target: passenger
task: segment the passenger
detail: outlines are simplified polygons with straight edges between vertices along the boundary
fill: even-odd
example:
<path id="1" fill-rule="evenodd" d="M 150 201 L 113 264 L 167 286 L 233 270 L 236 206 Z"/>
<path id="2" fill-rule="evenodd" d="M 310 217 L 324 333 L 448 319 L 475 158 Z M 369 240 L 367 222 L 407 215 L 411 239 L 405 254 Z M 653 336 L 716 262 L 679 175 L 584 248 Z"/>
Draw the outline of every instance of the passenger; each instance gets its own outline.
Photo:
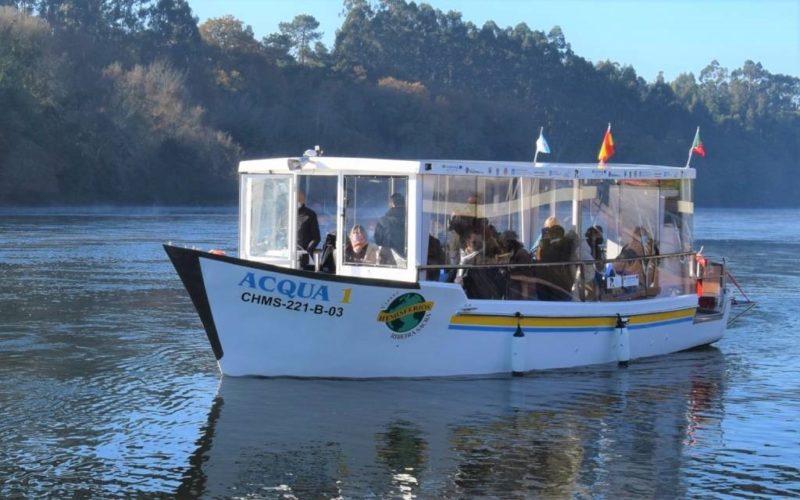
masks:
<path id="1" fill-rule="evenodd" d="M 540 300 L 572 300 L 571 290 L 574 283 L 575 272 L 573 264 L 541 266 L 536 268 L 536 277 L 538 278 L 537 295 Z M 543 263 L 567 263 L 572 260 L 575 250 L 576 243 L 574 239 L 567 236 L 562 226 L 557 224 L 557 220 L 548 227 L 547 222 L 542 230 L 541 239 L 536 251 L 536 261 Z"/>
<path id="2" fill-rule="evenodd" d="M 586 230 L 580 248 L 580 261 L 587 261 L 594 260 L 594 265 L 582 265 L 584 278 L 585 294 L 581 297 L 597 298 L 600 290 L 603 290 L 605 263 L 604 265 L 605 255 L 604 235 L 602 226 L 597 225 L 593 225 Z"/>
<path id="3" fill-rule="evenodd" d="M 308 266 L 310 261 L 309 256 L 313 254 L 321 238 L 318 220 L 316 212 L 305 205 L 306 197 L 305 193 L 301 191 L 297 195 L 298 206 L 297 237 L 297 244 L 300 249 L 306 252 L 301 255 L 300 264 L 302 268 Z"/>
<path id="4" fill-rule="evenodd" d="M 445 254 L 440 241 L 432 235 L 429 235 L 427 257 L 427 265 L 445 264 Z M 440 270 L 434 269 L 428 269 L 426 273 L 426 279 L 430 281 L 435 281 L 439 279 L 440 275 Z M 445 277 L 442 281 L 446 281 L 447 272 L 442 269 L 441 271 Z"/>
<path id="5" fill-rule="evenodd" d="M 469 216 L 462 215 L 456 212 L 451 215 L 449 222 L 447 238 L 448 242 L 449 254 L 454 253 L 456 262 L 459 257 L 459 253 L 463 248 L 466 241 L 466 236 L 470 233 L 474 231 L 474 218 Z"/>
<path id="6" fill-rule="evenodd" d="M 532 298 L 534 290 L 529 286 L 532 282 L 534 275 L 533 267 L 515 267 L 508 270 L 509 278 L 507 282 L 506 293 L 505 298 L 511 300 L 524 300 Z M 517 234 L 512 230 L 507 230 L 502 235 L 501 240 L 503 248 L 503 255 L 507 257 L 508 264 L 526 264 L 530 266 L 532 263 L 532 256 L 518 240 Z"/>
<path id="7" fill-rule="evenodd" d="M 404 259 L 407 253 L 406 246 L 406 216 L 405 199 L 402 193 L 395 193 L 390 196 L 388 211 L 378 220 L 374 233 L 374 239 L 377 244 L 383 247 L 391 248 Z"/>
<path id="8" fill-rule="evenodd" d="M 594 260 L 600 262 L 595 262 L 595 269 L 601 272 L 604 266 L 602 262 L 605 258 L 604 232 L 602 226 L 597 225 L 593 225 L 586 230 L 584 242 L 582 245 L 581 260 Z"/>
<path id="9" fill-rule="evenodd" d="M 469 298 L 482 299 L 496 299 L 501 298 L 501 291 L 503 287 L 498 286 L 499 276 L 496 268 L 469 268 L 459 269 L 455 282 L 461 284 Z M 466 266 L 496 264 L 494 260 L 486 257 L 483 238 L 480 233 L 472 232 L 467 235 L 460 263 Z"/>
<path id="10" fill-rule="evenodd" d="M 354 225 L 349 234 L 348 244 L 345 250 L 345 259 L 347 262 L 371 264 L 378 264 L 378 249 L 376 245 L 371 245 L 368 243 L 366 230 L 359 224 Z"/>
<path id="11" fill-rule="evenodd" d="M 549 216 L 545 221 L 543 227 L 544 229 L 548 229 L 554 226 L 562 226 L 556 216 Z M 538 252 L 538 248 L 540 244 L 542 239 L 542 235 L 539 235 L 530 250 L 531 255 L 536 256 Z"/>
<path id="12" fill-rule="evenodd" d="M 498 230 L 491 224 L 487 218 L 479 218 L 477 221 L 477 226 L 476 231 L 482 235 L 484 240 L 484 253 L 487 257 L 496 259 L 503 250 L 502 239 Z"/>
<path id="13" fill-rule="evenodd" d="M 458 265 L 474 265 L 476 260 L 483 260 L 482 251 L 482 242 L 479 234 L 475 234 L 474 232 L 469 232 L 464 235 L 464 247 L 460 249 Z M 463 284 L 463 279 L 467 273 L 467 269 L 458 269 L 457 275 L 454 282 L 458 284 Z"/>
<path id="14" fill-rule="evenodd" d="M 620 261 L 614 264 L 614 268 L 616 273 L 623 276 L 637 275 L 639 279 L 639 284 L 638 288 L 653 287 L 657 287 L 657 264 L 651 259 L 646 259 L 646 257 L 658 255 L 660 251 L 647 230 L 641 226 L 637 226 L 632 232 L 630 241 L 622 248 L 618 257 Z"/>
<path id="15" fill-rule="evenodd" d="M 336 232 L 334 231 L 328 233 L 322 246 L 322 250 L 319 262 L 320 262 L 320 271 L 328 273 L 335 273 L 336 271 L 335 255 L 336 243 Z M 346 246 L 350 246 L 349 241 Z"/>
<path id="16" fill-rule="evenodd" d="M 476 231 L 478 222 L 477 213 L 478 195 L 472 194 L 467 199 L 466 206 L 453 212 L 450 218 L 447 231 L 445 250 L 446 256 L 446 263 L 450 265 L 459 265 L 461 260 L 462 253 L 466 244 L 467 239 L 470 234 Z M 452 282 L 456 276 L 455 269 L 448 273 L 446 281 Z"/>

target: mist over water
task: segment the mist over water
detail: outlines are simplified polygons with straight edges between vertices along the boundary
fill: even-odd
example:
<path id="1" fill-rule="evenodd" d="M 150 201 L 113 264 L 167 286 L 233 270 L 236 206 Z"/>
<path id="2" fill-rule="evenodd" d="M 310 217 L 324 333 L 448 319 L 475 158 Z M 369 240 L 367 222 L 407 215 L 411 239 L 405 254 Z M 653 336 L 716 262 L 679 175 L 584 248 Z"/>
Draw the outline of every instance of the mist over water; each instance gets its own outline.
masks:
<path id="1" fill-rule="evenodd" d="M 160 245 L 165 242 L 236 252 L 237 209 L 100 208 L 0 210 L 0 446 L 0 497 L 175 496 L 282 498 L 359 497 L 653 497 L 800 496 L 800 436 L 795 423 L 800 410 L 800 303 L 799 299 L 800 210 L 700 210 L 695 219 L 695 236 L 705 255 L 726 256 L 735 277 L 758 307 L 738 320 L 715 347 L 633 362 L 628 369 L 606 366 L 543 373 L 517 379 L 384 381 L 221 379 L 198 317 Z"/>

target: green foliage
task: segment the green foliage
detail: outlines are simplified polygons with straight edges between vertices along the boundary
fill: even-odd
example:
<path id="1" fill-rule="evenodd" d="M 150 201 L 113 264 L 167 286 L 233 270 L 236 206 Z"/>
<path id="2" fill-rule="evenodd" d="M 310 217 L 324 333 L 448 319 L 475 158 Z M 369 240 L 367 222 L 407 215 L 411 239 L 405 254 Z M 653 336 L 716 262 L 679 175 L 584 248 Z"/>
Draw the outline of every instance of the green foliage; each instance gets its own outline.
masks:
<path id="1" fill-rule="evenodd" d="M 224 16 L 222 17 L 208 20 L 200 26 L 200 31 L 203 41 L 223 52 L 233 52 L 244 53 L 258 50 L 258 42 L 255 40 L 252 29 L 249 25 L 244 25 L 241 21 L 236 19 L 232 16 Z"/>
<path id="2" fill-rule="evenodd" d="M 521 24 L 504 28 L 489 20 L 480 27 L 462 19 L 461 14 L 403 0 L 344 0 L 343 22 L 331 51 L 321 43 L 316 18 L 306 14 L 280 24 L 279 31 L 257 42 L 250 27 L 232 16 L 210 19 L 199 26 L 186 0 L 0 0 L 0 31 L 0 203 L 173 202 L 235 201 L 237 161 L 241 158 L 292 155 L 320 143 L 328 154 L 407 158 L 418 157 L 530 160 L 539 126 L 544 126 L 553 153 L 544 160 L 594 162 L 607 123 L 611 121 L 618 149 L 613 161 L 684 165 L 696 126 L 701 125 L 708 156 L 692 160 L 698 171 L 698 203 L 713 205 L 771 205 L 796 203 L 794 173 L 800 163 L 800 78 L 771 73 L 752 60 L 730 71 L 714 60 L 696 76 L 688 72 L 667 83 L 661 75 L 649 84 L 632 67 L 605 60 L 592 64 L 573 52 L 559 26 L 546 33 Z"/>
<path id="3" fill-rule="evenodd" d="M 287 41 L 291 52 L 298 64 L 303 65 L 319 66 L 327 52 L 319 42 L 322 36 L 321 32 L 316 31 L 319 26 L 319 22 L 312 16 L 308 15 L 299 15 L 294 18 L 292 22 L 280 22 L 279 27 L 283 39 Z"/>
<path id="4" fill-rule="evenodd" d="M 61 91 L 56 78 L 60 61 L 54 53 L 47 23 L 39 19 L 30 17 L 11 7 L 0 7 L 0 200 L 15 200 L 35 197 L 58 195 L 57 175 L 60 161 L 48 153 L 47 142 L 39 140 L 39 134 L 48 130 L 53 103 Z"/>

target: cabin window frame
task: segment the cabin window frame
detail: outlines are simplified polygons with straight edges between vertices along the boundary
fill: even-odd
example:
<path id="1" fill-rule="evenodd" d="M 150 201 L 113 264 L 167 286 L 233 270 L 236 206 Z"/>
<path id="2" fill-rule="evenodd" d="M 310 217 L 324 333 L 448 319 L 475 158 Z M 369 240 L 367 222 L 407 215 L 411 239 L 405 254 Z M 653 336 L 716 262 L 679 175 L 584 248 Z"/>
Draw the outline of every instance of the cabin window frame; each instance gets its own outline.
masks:
<path id="1" fill-rule="evenodd" d="M 296 246 L 297 242 L 296 231 L 291 230 L 296 224 L 297 211 L 291 208 L 296 206 L 295 176 L 288 174 L 242 174 L 240 184 L 240 215 L 239 254 L 245 259 L 267 263 L 283 267 L 291 267 L 297 258 Z M 254 211 L 257 202 L 261 206 L 281 206 L 274 203 L 264 203 L 262 199 L 255 203 L 254 188 L 256 182 L 283 182 L 287 184 L 285 196 L 285 217 L 275 216 L 272 220 L 285 220 L 283 227 L 286 233 L 285 238 L 286 243 L 285 254 L 266 255 L 253 253 L 253 231 L 257 229 L 254 220 Z"/>
<path id="2" fill-rule="evenodd" d="M 420 197 L 417 192 L 418 183 L 415 175 L 407 174 L 385 173 L 365 170 L 342 173 L 339 177 L 339 207 L 337 247 L 336 252 L 337 274 L 347 276 L 372 278 L 411 282 L 416 281 L 419 250 L 416 235 L 418 224 L 416 219 L 419 212 L 418 201 Z M 352 223 L 348 218 L 348 204 L 347 181 L 352 178 L 395 179 L 401 179 L 405 181 L 406 235 L 406 253 L 405 266 L 379 265 L 349 262 L 345 260 L 345 251 Z M 381 208 L 374 207 L 376 211 L 375 222 L 389 209 L 388 190 Z M 365 228 L 367 232 L 369 243 L 375 246 L 374 235 L 374 228 L 370 226 Z"/>

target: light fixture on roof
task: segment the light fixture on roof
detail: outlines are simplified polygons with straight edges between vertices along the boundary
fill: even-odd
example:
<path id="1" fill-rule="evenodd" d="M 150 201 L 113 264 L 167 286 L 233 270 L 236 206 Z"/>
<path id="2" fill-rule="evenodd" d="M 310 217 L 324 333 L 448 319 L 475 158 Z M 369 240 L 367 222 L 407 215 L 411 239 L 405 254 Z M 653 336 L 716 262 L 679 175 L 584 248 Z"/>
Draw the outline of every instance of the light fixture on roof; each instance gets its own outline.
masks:
<path id="1" fill-rule="evenodd" d="M 314 149 L 309 149 L 304 152 L 302 157 L 296 158 L 287 158 L 287 166 L 289 170 L 298 170 L 302 168 L 309 160 L 309 158 L 322 156 L 323 152 L 319 145 L 315 145 Z"/>

